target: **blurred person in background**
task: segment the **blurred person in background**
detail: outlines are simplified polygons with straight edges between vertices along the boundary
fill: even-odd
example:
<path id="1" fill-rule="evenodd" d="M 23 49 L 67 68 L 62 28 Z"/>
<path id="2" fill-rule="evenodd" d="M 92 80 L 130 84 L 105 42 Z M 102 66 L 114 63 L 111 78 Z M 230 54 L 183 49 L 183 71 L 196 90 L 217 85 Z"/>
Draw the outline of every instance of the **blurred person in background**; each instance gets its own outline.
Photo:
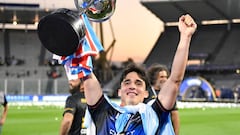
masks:
<path id="1" fill-rule="evenodd" d="M 69 85 L 69 92 L 71 95 L 67 97 L 63 114 L 63 118 L 61 124 L 60 131 L 60 135 L 85 135 L 86 130 L 83 125 L 84 118 L 86 107 L 86 101 L 84 95 L 83 85 L 82 84 L 81 79 L 77 78 L 75 78 L 73 79 L 68 70 L 66 66 L 65 67 L 68 79 Z"/>
<path id="2" fill-rule="evenodd" d="M 1 91 L 0 94 L 0 102 L 2 106 L 1 107 L 1 112 L 0 116 L 1 114 L 0 119 L 0 135 L 1 135 L 3 126 L 5 122 L 7 117 L 8 107 L 8 102 L 7 102 L 5 94 Z"/>
<path id="3" fill-rule="evenodd" d="M 238 85 L 234 88 L 233 88 L 234 102 L 237 103 L 238 103 L 239 96 L 240 90 L 240 85 Z"/>
<path id="4" fill-rule="evenodd" d="M 145 100 L 145 103 L 149 101 L 150 102 L 155 100 L 151 100 L 157 98 L 157 96 L 159 93 L 164 84 L 167 80 L 170 74 L 170 73 L 167 67 L 164 65 L 159 64 L 155 63 L 150 66 L 147 71 L 147 75 L 149 79 L 151 87 L 150 89 L 149 87 L 149 95 L 148 99 Z M 178 109 L 175 101 L 175 104 L 173 108 L 171 110 L 171 118 L 175 134 L 178 135 L 179 135 L 180 121 L 179 116 Z"/>

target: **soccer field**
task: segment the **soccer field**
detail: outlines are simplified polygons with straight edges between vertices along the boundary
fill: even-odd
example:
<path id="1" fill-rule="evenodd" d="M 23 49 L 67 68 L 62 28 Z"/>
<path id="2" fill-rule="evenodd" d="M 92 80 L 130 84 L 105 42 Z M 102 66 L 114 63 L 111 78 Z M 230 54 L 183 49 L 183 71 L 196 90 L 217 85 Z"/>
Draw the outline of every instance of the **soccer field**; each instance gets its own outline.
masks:
<path id="1" fill-rule="evenodd" d="M 240 108 L 201 108 L 196 109 L 182 109 L 179 111 L 180 113 L 181 128 L 180 129 L 180 135 L 235 135 L 240 134 Z"/>
<path id="2" fill-rule="evenodd" d="M 180 135 L 235 135 L 240 133 L 240 108 L 206 108 L 202 109 L 199 108 L 195 109 L 179 109 L 181 124 Z M 54 106 L 10 106 L 9 111 L 6 122 L 3 128 L 3 135 L 57 135 L 59 132 L 59 128 L 62 116 L 63 108 Z"/>
<path id="3" fill-rule="evenodd" d="M 7 119 L 5 124 L 3 128 L 3 135 L 58 135 L 59 131 L 60 121 L 61 121 L 63 108 L 62 107 L 52 106 L 9 106 L 9 109 Z"/>

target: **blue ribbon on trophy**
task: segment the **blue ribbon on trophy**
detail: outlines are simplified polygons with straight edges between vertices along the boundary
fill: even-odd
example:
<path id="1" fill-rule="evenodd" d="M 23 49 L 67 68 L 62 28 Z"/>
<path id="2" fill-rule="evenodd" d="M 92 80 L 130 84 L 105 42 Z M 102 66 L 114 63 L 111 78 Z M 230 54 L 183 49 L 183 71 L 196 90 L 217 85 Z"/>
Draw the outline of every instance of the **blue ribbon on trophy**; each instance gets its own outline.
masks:
<path id="1" fill-rule="evenodd" d="M 116 0 L 74 0 L 77 11 L 73 11 L 69 9 L 63 8 L 58 9 L 50 14 L 41 18 L 41 19 L 38 25 L 38 35 L 41 42 L 46 49 L 53 53 L 53 59 L 55 59 L 61 64 L 65 67 L 68 79 L 74 79 L 81 78 L 90 74 L 93 68 L 91 56 L 95 56 L 104 49 L 101 44 L 92 27 L 89 21 L 98 22 L 102 22 L 110 18 L 113 14 L 115 10 L 115 6 Z"/>

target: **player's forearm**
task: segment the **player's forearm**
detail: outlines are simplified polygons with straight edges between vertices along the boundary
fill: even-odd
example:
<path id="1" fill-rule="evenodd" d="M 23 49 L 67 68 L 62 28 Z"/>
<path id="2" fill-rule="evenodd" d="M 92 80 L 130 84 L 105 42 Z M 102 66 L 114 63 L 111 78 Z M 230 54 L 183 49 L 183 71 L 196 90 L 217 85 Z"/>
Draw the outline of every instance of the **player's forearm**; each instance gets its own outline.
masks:
<path id="1" fill-rule="evenodd" d="M 177 110 L 175 110 L 171 112 L 171 117 L 174 130 L 175 134 L 175 135 L 179 135 L 180 125 L 180 123 L 179 114 Z"/>
<path id="2" fill-rule="evenodd" d="M 68 135 L 68 133 L 70 129 L 70 123 L 68 122 L 63 121 L 61 124 L 60 133 L 60 135 Z"/>
<path id="3" fill-rule="evenodd" d="M 95 105 L 100 98 L 101 98 L 102 94 L 103 94 L 102 89 L 99 82 L 93 72 L 92 74 L 87 77 L 86 78 L 84 81 L 84 91 L 86 100 L 88 105 Z"/>
<path id="4" fill-rule="evenodd" d="M 187 63 L 189 51 L 190 42 L 191 40 L 191 36 L 189 36 L 181 34 L 179 44 L 175 54 L 174 59 L 172 64 L 171 75 L 170 77 L 176 82 L 181 82 L 184 76 Z"/>

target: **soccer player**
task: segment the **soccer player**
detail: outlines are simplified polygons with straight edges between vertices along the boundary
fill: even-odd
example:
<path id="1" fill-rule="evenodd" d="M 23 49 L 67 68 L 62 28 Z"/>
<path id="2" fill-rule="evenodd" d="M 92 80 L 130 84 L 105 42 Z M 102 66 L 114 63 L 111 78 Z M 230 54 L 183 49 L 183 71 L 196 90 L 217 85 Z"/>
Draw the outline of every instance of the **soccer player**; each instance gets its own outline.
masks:
<path id="1" fill-rule="evenodd" d="M 175 104 L 180 84 L 183 79 L 186 67 L 190 44 L 191 38 L 195 31 L 197 26 L 192 17 L 189 14 L 180 16 L 178 26 L 180 33 L 180 40 L 174 58 L 170 76 L 169 77 L 162 88 L 156 99 L 151 106 L 143 103 L 144 99 L 148 97 L 148 93 L 147 89 L 148 85 L 148 80 L 144 70 L 136 66 L 132 66 L 125 69 L 122 74 L 120 81 L 120 87 L 118 91 L 121 101 L 123 107 L 112 103 L 103 94 L 101 86 L 99 82 L 93 73 L 84 78 L 84 91 L 86 99 L 88 106 L 88 111 L 85 116 L 86 124 L 88 128 L 91 135 L 123 134 L 140 135 L 152 135 L 167 134 L 169 135 L 174 134 L 174 130 L 165 125 L 169 122 L 169 113 Z"/>
<path id="2" fill-rule="evenodd" d="M 60 131 L 60 135 L 82 135 L 86 134 L 86 130 L 83 125 L 84 118 L 86 107 L 86 99 L 85 101 L 83 86 L 81 81 L 79 78 L 73 79 L 72 80 L 70 73 L 69 75 L 66 65 L 65 67 L 68 77 L 69 81 L 69 91 L 71 94 L 72 95 L 68 96 L 66 101 L 64 110 L 63 117 L 61 124 Z"/>

